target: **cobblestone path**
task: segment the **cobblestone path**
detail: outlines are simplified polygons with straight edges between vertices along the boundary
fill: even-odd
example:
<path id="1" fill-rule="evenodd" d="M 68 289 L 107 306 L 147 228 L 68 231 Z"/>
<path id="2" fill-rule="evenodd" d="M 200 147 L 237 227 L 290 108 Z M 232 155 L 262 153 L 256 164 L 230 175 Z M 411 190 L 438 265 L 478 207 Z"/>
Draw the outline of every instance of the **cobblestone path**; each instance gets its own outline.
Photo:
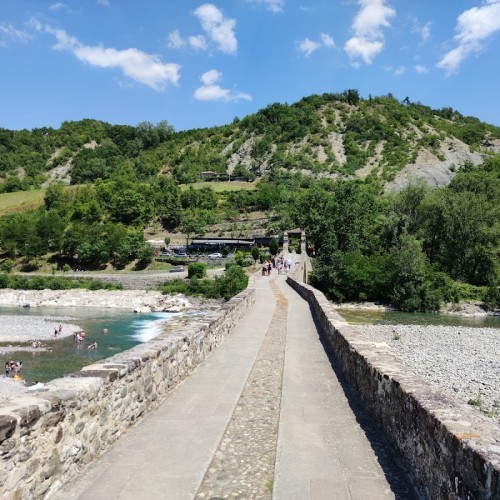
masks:
<path id="1" fill-rule="evenodd" d="M 287 324 L 288 302 L 272 279 L 270 284 L 276 299 L 276 307 L 270 324 L 251 372 L 233 414 L 195 498 L 212 500 L 225 498 L 246 499 L 271 499 L 272 495 L 278 431 Z"/>

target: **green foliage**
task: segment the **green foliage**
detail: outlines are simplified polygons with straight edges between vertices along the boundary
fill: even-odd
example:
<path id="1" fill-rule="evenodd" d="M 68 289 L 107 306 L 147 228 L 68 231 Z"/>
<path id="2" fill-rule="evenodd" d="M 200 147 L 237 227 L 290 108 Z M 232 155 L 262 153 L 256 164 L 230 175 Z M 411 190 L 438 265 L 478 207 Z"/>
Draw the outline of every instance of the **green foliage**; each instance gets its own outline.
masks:
<path id="1" fill-rule="evenodd" d="M 165 294 L 169 294 L 182 293 L 189 296 L 202 296 L 215 299 L 220 298 L 229 299 L 246 288 L 248 284 L 248 278 L 244 271 L 240 266 L 234 264 L 228 267 L 224 276 L 215 278 L 214 280 L 193 278 L 188 280 L 171 280 L 164 283 L 161 290 Z"/>
<path id="2" fill-rule="evenodd" d="M 260 250 L 257 246 L 253 246 L 251 249 L 251 254 L 254 261 L 255 261 L 259 260 L 260 254 Z"/>
<path id="3" fill-rule="evenodd" d="M 269 247 L 269 252 L 272 256 L 276 256 L 278 254 L 279 250 L 279 245 L 278 240 L 277 240 L 274 238 L 270 240 Z"/>
<path id="4" fill-rule="evenodd" d="M 0 272 L 8 274 L 9 273 L 13 270 L 14 266 L 14 264 L 12 260 L 10 259 L 6 259 L 0 263 Z"/>
<path id="5" fill-rule="evenodd" d="M 199 262 L 194 262 L 188 265 L 188 278 L 196 278 L 200 279 L 205 277 L 207 273 L 207 266 L 205 263 Z"/>
<path id="6" fill-rule="evenodd" d="M 122 288 L 120 284 L 115 284 L 105 283 L 99 280 L 92 279 L 86 280 L 75 280 L 70 278 L 56 277 L 36 276 L 31 279 L 23 276 L 15 275 L 0 274 L 0 288 L 41 290 L 46 289 L 58 290 L 75 289 L 81 289 L 98 290 L 100 289 L 115 290 Z"/>

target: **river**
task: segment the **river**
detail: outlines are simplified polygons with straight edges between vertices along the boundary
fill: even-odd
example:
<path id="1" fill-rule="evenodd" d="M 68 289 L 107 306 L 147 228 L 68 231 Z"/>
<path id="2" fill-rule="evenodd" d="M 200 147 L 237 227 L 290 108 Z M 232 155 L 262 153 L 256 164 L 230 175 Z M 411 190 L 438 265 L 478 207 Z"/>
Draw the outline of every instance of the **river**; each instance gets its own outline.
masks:
<path id="1" fill-rule="evenodd" d="M 42 342 L 43 347 L 50 350 L 12 352 L 2 357 L 3 364 L 10 359 L 23 361 L 22 374 L 28 385 L 37 382 L 45 382 L 79 370 L 83 367 L 127 349 L 152 338 L 161 333 L 163 323 L 178 315 L 174 313 L 159 312 L 138 314 L 120 309 L 80 307 L 39 307 L 35 308 L 1 307 L 1 314 L 48 316 L 60 318 L 64 318 L 67 322 L 79 325 L 86 333 L 85 345 L 79 345 L 75 343 L 72 336 L 64 338 Z M 87 350 L 86 347 L 95 341 L 99 344 L 97 350 Z M 108 330 L 107 334 L 102 333 L 104 328 Z"/>
<path id="2" fill-rule="evenodd" d="M 383 311 L 364 309 L 354 309 L 338 307 L 337 311 L 348 323 L 355 324 L 386 324 L 421 325 L 462 326 L 482 328 L 488 327 L 500 329 L 500 316 L 478 316 L 470 317 L 454 315 L 434 313 L 411 313 L 396 311 Z"/>

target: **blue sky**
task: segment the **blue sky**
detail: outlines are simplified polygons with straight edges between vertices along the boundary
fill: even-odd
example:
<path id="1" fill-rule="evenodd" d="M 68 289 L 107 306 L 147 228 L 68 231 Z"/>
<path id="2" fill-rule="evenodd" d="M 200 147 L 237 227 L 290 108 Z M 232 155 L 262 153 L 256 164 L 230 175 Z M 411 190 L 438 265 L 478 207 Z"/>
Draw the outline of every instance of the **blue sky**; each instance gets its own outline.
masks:
<path id="1" fill-rule="evenodd" d="M 451 106 L 466 115 L 500 126 L 500 0 L 221 0 L 210 2 L 187 0 L 0 0 L 0 127 L 10 129 L 33 128 L 47 126 L 58 128 L 63 121 L 95 118 L 114 124 L 136 125 L 140 122 L 166 120 L 177 130 L 224 125 L 275 102 L 293 103 L 305 96 L 357 88 L 363 97 L 391 93 L 398 99 L 408 98 L 436 108 Z"/>

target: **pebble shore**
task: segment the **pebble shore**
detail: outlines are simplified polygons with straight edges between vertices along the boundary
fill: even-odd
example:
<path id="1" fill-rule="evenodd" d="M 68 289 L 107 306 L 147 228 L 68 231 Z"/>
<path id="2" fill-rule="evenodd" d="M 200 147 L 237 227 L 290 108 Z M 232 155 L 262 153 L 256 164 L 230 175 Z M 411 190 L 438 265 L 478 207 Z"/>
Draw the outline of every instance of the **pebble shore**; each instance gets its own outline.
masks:
<path id="1" fill-rule="evenodd" d="M 383 342 L 412 370 L 439 388 L 476 408 L 500 422 L 500 328 L 480 328 L 449 326 L 383 325 L 354 325 L 363 337 L 374 342 Z"/>

